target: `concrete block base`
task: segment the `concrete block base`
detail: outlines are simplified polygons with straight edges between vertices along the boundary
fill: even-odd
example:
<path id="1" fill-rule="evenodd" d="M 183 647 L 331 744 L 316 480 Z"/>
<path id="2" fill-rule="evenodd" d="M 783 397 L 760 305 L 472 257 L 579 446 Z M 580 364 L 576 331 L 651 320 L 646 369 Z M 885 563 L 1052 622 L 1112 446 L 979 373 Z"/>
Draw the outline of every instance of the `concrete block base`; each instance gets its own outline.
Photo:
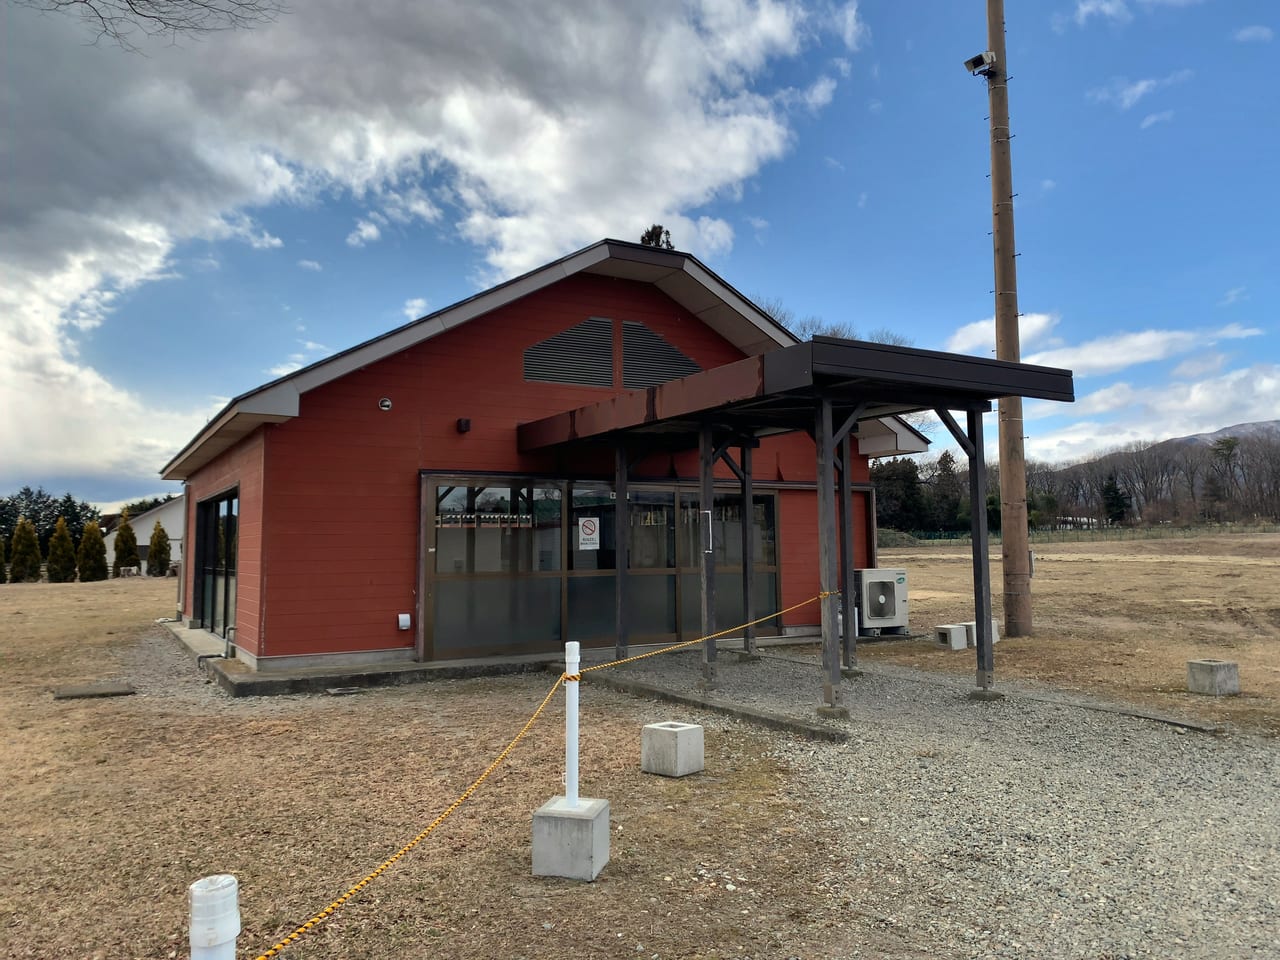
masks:
<path id="1" fill-rule="evenodd" d="M 960 625 L 965 628 L 967 646 L 971 648 L 976 648 L 977 644 L 977 625 L 976 621 L 968 621 Z M 991 619 L 991 636 L 993 645 L 1000 640 L 998 621 L 994 618 Z"/>
<path id="2" fill-rule="evenodd" d="M 817 713 L 819 717 L 826 719 L 849 719 L 850 713 L 848 708 L 841 706 L 822 705 L 817 708 Z"/>
<path id="3" fill-rule="evenodd" d="M 968 645 L 968 634 L 964 624 L 947 624 L 935 626 L 935 637 L 938 642 L 953 651 L 966 649 Z"/>
<path id="4" fill-rule="evenodd" d="M 555 796 L 534 812 L 532 826 L 532 875 L 592 881 L 597 877 L 609 860 L 610 848 L 609 801 L 602 799 L 580 798 L 575 806 L 569 806 L 564 796 Z"/>
<path id="5" fill-rule="evenodd" d="M 1188 688 L 1190 692 L 1215 696 L 1239 695 L 1240 691 L 1238 663 L 1213 659 L 1202 659 L 1187 661 Z"/>
<path id="6" fill-rule="evenodd" d="M 704 731 L 702 726 L 671 721 L 649 724 L 642 729 L 641 764 L 643 772 L 671 777 L 682 777 L 690 774 L 702 772 L 704 768 Z"/>

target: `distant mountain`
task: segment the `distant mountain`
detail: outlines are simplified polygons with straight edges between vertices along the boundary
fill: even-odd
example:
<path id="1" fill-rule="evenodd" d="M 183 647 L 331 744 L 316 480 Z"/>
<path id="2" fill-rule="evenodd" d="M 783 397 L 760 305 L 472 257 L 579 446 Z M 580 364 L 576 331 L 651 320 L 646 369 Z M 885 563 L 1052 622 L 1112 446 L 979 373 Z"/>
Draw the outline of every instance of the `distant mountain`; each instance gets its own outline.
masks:
<path id="1" fill-rule="evenodd" d="M 1239 424 L 1208 433 L 1204 433 L 1170 439 L 1162 442 L 1169 444 L 1193 444 L 1211 445 L 1215 442 L 1226 437 L 1235 437 L 1241 439 L 1255 437 L 1280 437 L 1280 420 L 1272 420 Z"/>

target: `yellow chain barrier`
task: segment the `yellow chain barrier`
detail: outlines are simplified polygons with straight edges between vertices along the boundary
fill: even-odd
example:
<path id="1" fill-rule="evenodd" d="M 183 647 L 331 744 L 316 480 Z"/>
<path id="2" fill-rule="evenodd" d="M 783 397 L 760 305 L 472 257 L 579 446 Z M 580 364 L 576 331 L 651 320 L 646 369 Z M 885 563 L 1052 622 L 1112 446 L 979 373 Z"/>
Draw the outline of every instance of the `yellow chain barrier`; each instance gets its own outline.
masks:
<path id="1" fill-rule="evenodd" d="M 752 621 L 692 640 L 683 642 L 638 655 L 583 668 L 579 674 L 561 674 L 523 727 L 486 769 L 438 816 L 421 832 L 326 907 L 260 955 L 255 960 L 270 960 L 330 918 L 352 898 L 410 852 L 466 802 L 530 731 L 543 712 L 562 683 L 580 681 L 583 674 L 636 661 L 690 647 L 779 617 L 821 599 L 838 594 L 838 591 L 825 591 L 806 600 Z"/>

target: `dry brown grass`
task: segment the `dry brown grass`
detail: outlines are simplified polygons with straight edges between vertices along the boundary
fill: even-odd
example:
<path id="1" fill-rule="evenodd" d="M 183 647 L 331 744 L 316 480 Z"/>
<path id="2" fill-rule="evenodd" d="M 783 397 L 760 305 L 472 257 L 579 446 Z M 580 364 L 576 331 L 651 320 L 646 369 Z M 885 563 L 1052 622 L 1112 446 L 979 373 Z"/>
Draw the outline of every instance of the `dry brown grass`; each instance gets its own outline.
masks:
<path id="1" fill-rule="evenodd" d="M 240 956 L 255 956 L 342 892 L 434 818 L 509 740 L 550 686 L 549 676 L 435 683 L 352 696 L 228 701 L 184 671 L 169 682 L 176 694 L 54 702 L 50 687 L 107 675 L 145 679 L 147 665 L 172 656 L 167 635 L 149 621 L 172 609 L 172 583 L 129 580 L 87 585 L 19 585 L 0 588 L 0 721 L 6 737 L 0 772 L 7 823 L 0 842 L 0 957 L 185 957 L 185 887 L 199 876 L 226 871 L 239 877 L 244 921 Z M 670 707 L 633 701 L 596 689 L 584 703 L 583 792 L 610 798 L 613 816 L 612 861 L 596 883 L 588 885 L 530 877 L 530 813 L 558 789 L 562 760 L 562 712 L 558 704 L 472 800 L 408 856 L 284 957 L 768 957 L 841 955 L 852 941 L 890 958 L 922 956 L 902 935 L 853 917 L 813 882 L 825 852 L 815 838 L 815 812 L 788 803 L 787 772 L 765 755 L 769 740 L 749 730 L 708 728 L 708 775 L 673 781 L 639 774 L 639 725 L 680 715 Z"/>
<path id="2" fill-rule="evenodd" d="M 1035 636 L 1001 641 L 995 649 L 997 676 L 1037 679 L 1056 686 L 1280 734 L 1280 533 L 1189 539 L 1037 545 L 1033 592 Z M 973 619 L 971 559 L 963 548 L 933 547 L 882 551 L 882 566 L 909 568 L 912 629 Z M 892 641 L 864 645 L 859 652 L 865 658 L 951 672 L 971 673 L 975 666 L 972 653 L 952 652 L 925 641 Z M 1238 661 L 1243 692 L 1240 697 L 1212 698 L 1186 693 L 1186 661 L 1203 657 Z M 999 548 L 991 566 L 995 614 L 1002 621 Z"/>

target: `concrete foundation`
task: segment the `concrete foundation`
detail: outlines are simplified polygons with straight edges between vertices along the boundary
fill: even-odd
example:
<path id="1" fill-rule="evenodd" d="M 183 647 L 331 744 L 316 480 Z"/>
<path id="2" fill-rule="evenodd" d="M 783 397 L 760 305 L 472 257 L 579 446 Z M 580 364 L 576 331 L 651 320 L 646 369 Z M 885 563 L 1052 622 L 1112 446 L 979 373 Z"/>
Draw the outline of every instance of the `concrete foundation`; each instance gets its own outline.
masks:
<path id="1" fill-rule="evenodd" d="M 968 645 L 968 634 L 964 624 L 947 624 L 935 626 L 935 638 L 941 644 L 947 646 L 952 650 L 964 650 Z"/>
<path id="2" fill-rule="evenodd" d="M 966 643 L 968 647 L 976 648 L 977 644 L 977 626 L 976 621 L 969 621 L 962 624 L 966 632 Z M 991 619 L 991 636 L 993 645 L 1000 640 L 998 621 L 994 618 Z"/>
<path id="3" fill-rule="evenodd" d="M 1208 659 L 1187 661 L 1188 688 L 1190 692 L 1215 696 L 1236 695 L 1240 693 L 1238 666 L 1236 662 Z"/>
<path id="4" fill-rule="evenodd" d="M 559 877 L 592 882 L 610 860 L 609 800 L 580 797 L 576 805 L 569 807 L 564 796 L 555 796 L 533 813 L 532 832 L 532 871 L 535 876 Z"/>
<path id="5" fill-rule="evenodd" d="M 704 768 L 704 731 L 701 725 L 673 722 L 651 723 L 642 728 L 641 765 L 643 772 L 670 777 L 682 777 L 690 774 L 702 772 Z"/>

